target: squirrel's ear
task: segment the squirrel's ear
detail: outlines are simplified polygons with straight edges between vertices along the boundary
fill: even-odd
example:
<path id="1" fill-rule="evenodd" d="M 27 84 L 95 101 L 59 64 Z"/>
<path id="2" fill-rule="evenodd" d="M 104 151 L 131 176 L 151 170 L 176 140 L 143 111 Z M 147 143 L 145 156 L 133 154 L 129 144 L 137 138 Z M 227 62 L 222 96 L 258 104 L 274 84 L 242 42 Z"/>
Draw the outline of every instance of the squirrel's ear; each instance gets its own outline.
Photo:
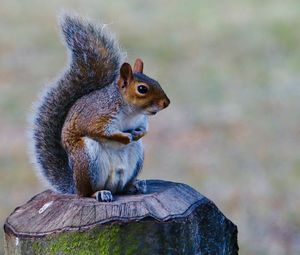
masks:
<path id="1" fill-rule="evenodd" d="M 128 63 L 123 63 L 120 70 L 120 76 L 119 85 L 122 87 L 126 87 L 127 84 L 133 79 L 133 75 L 131 65 Z"/>
<path id="2" fill-rule="evenodd" d="M 143 61 L 139 58 L 137 58 L 134 65 L 133 72 L 137 73 L 135 72 L 143 73 Z"/>
<path id="3" fill-rule="evenodd" d="M 129 80 L 133 78 L 132 69 L 130 64 L 128 63 L 123 63 L 120 70 L 120 74 L 121 78 L 125 80 Z"/>

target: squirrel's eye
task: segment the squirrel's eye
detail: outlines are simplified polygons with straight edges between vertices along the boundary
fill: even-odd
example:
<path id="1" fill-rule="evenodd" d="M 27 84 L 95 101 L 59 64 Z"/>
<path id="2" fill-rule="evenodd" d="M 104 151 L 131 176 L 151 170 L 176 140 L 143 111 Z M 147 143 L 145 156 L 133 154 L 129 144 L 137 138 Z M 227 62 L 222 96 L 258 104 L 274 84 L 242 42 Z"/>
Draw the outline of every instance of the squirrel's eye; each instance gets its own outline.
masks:
<path id="1" fill-rule="evenodd" d="M 148 87 L 147 87 L 144 85 L 139 85 L 137 88 L 138 92 L 141 94 L 146 94 L 148 91 Z"/>

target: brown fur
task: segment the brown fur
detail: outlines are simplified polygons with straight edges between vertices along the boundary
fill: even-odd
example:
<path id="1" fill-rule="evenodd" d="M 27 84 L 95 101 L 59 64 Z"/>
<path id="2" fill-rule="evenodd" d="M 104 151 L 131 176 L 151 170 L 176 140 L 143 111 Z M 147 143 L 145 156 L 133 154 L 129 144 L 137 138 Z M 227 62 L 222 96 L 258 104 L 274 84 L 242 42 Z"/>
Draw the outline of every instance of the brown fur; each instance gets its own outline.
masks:
<path id="1" fill-rule="evenodd" d="M 116 90 L 114 85 L 96 91 L 81 98 L 74 104 L 69 112 L 62 130 L 62 142 L 65 149 L 68 153 L 74 173 L 74 182 L 79 195 L 84 196 L 91 196 L 93 193 L 89 179 L 88 168 L 89 159 L 82 138 L 87 136 L 100 142 L 104 139 L 119 142 L 125 144 L 132 142 L 131 134 L 123 132 L 113 133 L 110 132 L 110 127 L 112 127 L 114 119 L 123 108 L 128 105 L 137 111 L 141 111 L 145 110 L 150 106 L 155 105 L 161 109 L 165 108 L 169 104 L 169 100 L 160 86 L 149 84 L 139 81 L 134 78 L 131 66 L 127 63 L 123 63 L 120 72 L 120 76 L 117 82 L 118 86 Z M 137 91 L 137 87 L 142 84 L 149 89 L 148 94 L 141 94 Z M 139 58 L 135 63 L 135 70 L 143 71 L 143 63 Z M 134 135 L 134 140 L 138 140 L 146 134 L 146 130 Z M 111 101 L 104 102 L 109 97 Z"/>

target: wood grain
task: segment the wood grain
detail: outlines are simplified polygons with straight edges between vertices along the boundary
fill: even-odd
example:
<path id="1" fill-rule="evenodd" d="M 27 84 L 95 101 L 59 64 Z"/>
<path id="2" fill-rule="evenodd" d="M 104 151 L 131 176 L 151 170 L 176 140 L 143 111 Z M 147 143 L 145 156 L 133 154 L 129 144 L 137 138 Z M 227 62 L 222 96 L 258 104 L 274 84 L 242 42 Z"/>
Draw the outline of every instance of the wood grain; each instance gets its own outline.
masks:
<path id="1" fill-rule="evenodd" d="M 80 239 L 85 240 L 81 247 L 85 246 L 87 237 L 100 249 L 98 254 L 120 254 L 118 253 L 100 253 L 104 245 L 99 245 L 99 240 L 95 241 L 96 236 L 103 238 L 103 233 L 108 234 L 111 227 L 118 228 L 110 231 L 119 233 L 114 239 L 122 240 L 127 238 L 128 244 L 133 242 L 128 236 L 134 237 L 135 248 L 141 244 L 135 242 L 140 239 L 144 246 L 150 240 L 148 249 L 150 253 L 139 251 L 139 254 L 155 254 L 154 250 L 162 252 L 157 254 L 197 254 L 196 251 L 200 251 L 204 240 L 209 240 L 207 244 L 214 242 L 237 252 L 237 229 L 217 208 L 212 202 L 187 185 L 179 183 L 157 180 L 147 180 L 148 193 L 144 194 L 115 196 L 115 200 L 109 203 L 99 202 L 92 198 L 80 198 L 75 195 L 57 193 L 47 190 L 37 195 L 25 204 L 17 208 L 7 219 L 4 227 L 6 235 L 6 248 L 7 254 L 27 254 L 26 252 L 31 251 L 35 254 L 69 254 L 60 250 L 56 253 L 46 253 L 54 250 L 56 237 L 68 234 L 68 241 L 71 248 L 75 233 L 83 233 Z M 175 248 L 179 251 L 185 250 L 191 253 L 176 253 L 176 250 L 171 253 L 166 252 L 171 249 Z M 114 242 L 107 240 L 104 244 L 112 247 L 117 247 Z M 177 239 L 185 232 L 182 245 Z M 39 252 L 33 252 L 32 247 L 39 247 Z M 206 253 L 209 254 L 238 254 L 234 253 Z M 123 250 L 130 249 L 122 244 Z M 90 249 L 98 250 L 91 244 Z M 135 233 L 139 233 L 140 237 L 138 239 Z M 209 234 L 205 234 L 210 227 Z M 76 254 L 73 250 L 71 254 Z M 165 244 L 170 242 L 169 246 Z"/>

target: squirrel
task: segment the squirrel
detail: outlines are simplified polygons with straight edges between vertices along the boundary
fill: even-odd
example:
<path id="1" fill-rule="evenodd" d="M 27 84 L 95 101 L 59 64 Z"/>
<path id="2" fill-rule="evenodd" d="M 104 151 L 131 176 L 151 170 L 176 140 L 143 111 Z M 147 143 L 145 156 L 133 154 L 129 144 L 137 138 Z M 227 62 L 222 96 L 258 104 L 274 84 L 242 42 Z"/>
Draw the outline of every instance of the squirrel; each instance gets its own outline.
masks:
<path id="1" fill-rule="evenodd" d="M 40 175 L 54 190 L 63 193 L 70 193 L 77 194 L 82 197 L 94 197 L 99 201 L 109 202 L 113 200 L 113 194 L 128 192 L 133 189 L 145 191 L 145 183 L 136 181 L 136 178 L 143 166 L 144 154 L 141 138 L 148 132 L 148 116 L 155 114 L 169 105 L 170 101 L 158 82 L 143 73 L 143 63 L 141 59 L 136 60 L 133 69 L 129 63 L 123 63 L 124 54 L 114 36 L 102 25 L 96 25 L 85 19 L 73 14 L 64 14 L 60 20 L 61 31 L 68 51 L 69 61 L 68 66 L 62 75 L 46 89 L 37 103 L 34 111 L 30 137 L 33 160 Z"/>

